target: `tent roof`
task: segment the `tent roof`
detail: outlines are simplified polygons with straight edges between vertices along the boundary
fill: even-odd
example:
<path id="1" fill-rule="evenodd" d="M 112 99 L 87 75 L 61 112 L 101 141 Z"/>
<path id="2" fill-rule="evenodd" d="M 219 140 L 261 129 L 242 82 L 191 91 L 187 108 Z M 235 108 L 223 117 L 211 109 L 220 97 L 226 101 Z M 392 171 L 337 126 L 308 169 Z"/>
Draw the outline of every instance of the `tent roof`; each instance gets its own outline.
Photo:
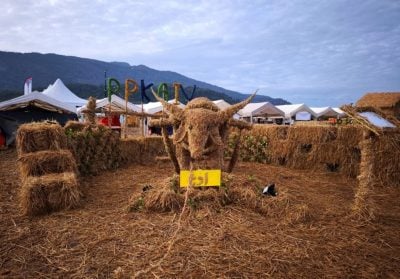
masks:
<path id="1" fill-rule="evenodd" d="M 50 111 L 62 113 L 65 112 L 72 113 L 76 114 L 76 110 L 75 106 L 67 103 L 62 102 L 44 94 L 37 91 L 32 92 L 32 93 L 25 95 L 9 100 L 0 103 L 0 111 L 5 111 L 12 110 L 18 108 L 23 108 L 31 105 Z"/>
<path id="2" fill-rule="evenodd" d="M 285 117 L 290 118 L 298 113 L 298 112 L 305 111 L 316 117 L 316 115 L 314 111 L 310 109 L 307 105 L 303 104 L 294 104 L 290 105 L 280 105 L 276 107 L 281 110 L 285 113 Z"/>
<path id="3" fill-rule="evenodd" d="M 400 92 L 384 92 L 380 93 L 369 93 L 365 94 L 362 98 L 357 101 L 356 106 L 357 107 L 372 107 L 385 108 L 389 108 L 393 107 L 397 104 L 400 103 Z"/>
<path id="4" fill-rule="evenodd" d="M 150 102 L 148 103 L 143 105 L 144 111 L 149 114 L 152 114 L 160 112 L 163 110 L 163 107 L 161 103 L 159 102 Z M 172 99 L 168 101 L 168 103 L 173 104 L 175 103 L 175 99 Z M 179 102 L 179 107 L 184 109 L 185 105 Z"/>
<path id="5" fill-rule="evenodd" d="M 238 114 L 242 116 L 242 117 L 261 116 L 265 115 L 270 116 L 284 116 L 284 112 L 268 102 L 262 102 L 258 103 L 250 103 L 246 105 L 243 109 L 239 110 Z"/>
<path id="6" fill-rule="evenodd" d="M 61 80 L 62 79 L 57 79 L 54 83 L 54 84 L 47 86 L 49 87 L 42 92 L 42 93 L 48 96 L 65 103 L 71 104 L 75 106 L 81 106 L 87 103 L 87 100 L 80 98 L 77 96 L 67 88 Z"/>
<path id="7" fill-rule="evenodd" d="M 111 109 L 114 110 L 125 111 L 125 100 L 120 97 L 116 95 L 112 95 L 111 98 Z M 96 109 L 108 107 L 109 103 L 108 98 L 104 98 L 102 99 L 96 100 Z M 137 105 L 133 104 L 130 102 L 128 102 L 127 105 L 128 112 L 140 112 L 141 108 Z M 77 109 L 78 113 L 81 113 L 81 111 L 87 108 L 86 103 L 85 105 Z"/>
<path id="8" fill-rule="evenodd" d="M 346 115 L 344 111 L 339 108 L 332 108 L 333 110 L 337 112 L 339 116 L 343 116 Z"/>
<path id="9" fill-rule="evenodd" d="M 218 100 L 214 100 L 213 102 L 219 109 L 223 110 L 231 106 L 229 103 L 222 99 Z"/>
<path id="10" fill-rule="evenodd" d="M 339 115 L 339 113 L 332 108 L 328 106 L 329 107 L 311 107 L 310 109 L 314 111 L 317 117 L 324 116 L 330 116 L 335 117 Z"/>

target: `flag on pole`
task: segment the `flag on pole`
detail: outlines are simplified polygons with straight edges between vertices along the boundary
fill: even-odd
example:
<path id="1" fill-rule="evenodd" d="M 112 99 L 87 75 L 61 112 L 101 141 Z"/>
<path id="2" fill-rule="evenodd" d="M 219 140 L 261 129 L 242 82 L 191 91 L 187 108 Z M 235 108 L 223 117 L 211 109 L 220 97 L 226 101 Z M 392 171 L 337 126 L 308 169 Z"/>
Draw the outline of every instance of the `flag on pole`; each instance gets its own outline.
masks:
<path id="1" fill-rule="evenodd" d="M 32 92 L 32 77 L 30 77 L 26 79 L 24 85 L 24 95 L 26 95 Z"/>

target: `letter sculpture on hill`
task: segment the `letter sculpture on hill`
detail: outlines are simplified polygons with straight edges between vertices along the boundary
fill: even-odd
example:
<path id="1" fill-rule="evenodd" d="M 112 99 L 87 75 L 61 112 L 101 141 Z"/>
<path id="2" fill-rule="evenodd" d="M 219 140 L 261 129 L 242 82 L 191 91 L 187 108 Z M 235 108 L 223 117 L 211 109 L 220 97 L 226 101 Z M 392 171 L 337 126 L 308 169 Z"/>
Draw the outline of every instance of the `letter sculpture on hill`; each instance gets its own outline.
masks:
<path id="1" fill-rule="evenodd" d="M 163 105 L 164 109 L 168 115 L 168 118 L 164 118 L 152 120 L 150 126 L 157 126 L 162 128 L 164 143 L 167 151 L 173 163 L 177 174 L 180 170 L 199 169 L 221 169 L 222 171 L 231 172 L 236 162 L 241 130 L 250 128 L 252 124 L 239 120 L 233 119 L 233 115 L 250 102 L 256 94 L 256 92 L 245 100 L 239 103 L 233 105 L 221 111 L 213 102 L 206 98 L 200 97 L 191 100 L 184 109 L 169 103 L 159 96 L 152 90 L 154 96 Z M 234 127 L 239 128 L 239 133 L 231 159 L 227 167 L 224 166 L 224 149 L 227 145 L 228 136 L 230 127 Z M 174 129 L 173 143 L 168 136 L 167 127 L 171 125 Z"/>

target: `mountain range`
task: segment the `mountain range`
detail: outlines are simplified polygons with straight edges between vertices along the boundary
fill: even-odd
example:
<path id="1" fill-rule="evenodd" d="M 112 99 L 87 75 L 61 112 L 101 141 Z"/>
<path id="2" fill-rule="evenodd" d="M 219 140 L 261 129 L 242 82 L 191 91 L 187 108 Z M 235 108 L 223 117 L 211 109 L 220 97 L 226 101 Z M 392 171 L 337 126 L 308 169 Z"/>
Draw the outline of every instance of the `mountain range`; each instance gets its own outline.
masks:
<path id="1" fill-rule="evenodd" d="M 21 95 L 23 92 L 23 84 L 25 79 L 29 77 L 33 77 L 33 89 L 43 89 L 59 78 L 75 93 L 79 96 L 86 98 L 89 92 L 95 92 L 98 96 L 104 83 L 104 72 L 107 71 L 107 76 L 115 78 L 121 82 L 128 78 L 132 78 L 139 82 L 143 78 L 146 84 L 153 83 L 157 85 L 164 82 L 168 84 L 175 82 L 179 82 L 186 88 L 196 85 L 198 90 L 195 96 L 199 96 L 198 93 L 211 99 L 224 99 L 230 103 L 242 100 L 250 95 L 229 90 L 201 81 L 195 80 L 175 72 L 169 71 L 161 71 L 142 65 L 133 66 L 124 62 L 107 62 L 91 59 L 53 54 L 27 53 L 20 53 L 0 51 L 0 99 L 6 99 L 13 95 Z M 276 105 L 287 104 L 286 100 L 271 97 L 263 95 L 257 95 L 253 101 L 258 102 L 270 102 Z"/>

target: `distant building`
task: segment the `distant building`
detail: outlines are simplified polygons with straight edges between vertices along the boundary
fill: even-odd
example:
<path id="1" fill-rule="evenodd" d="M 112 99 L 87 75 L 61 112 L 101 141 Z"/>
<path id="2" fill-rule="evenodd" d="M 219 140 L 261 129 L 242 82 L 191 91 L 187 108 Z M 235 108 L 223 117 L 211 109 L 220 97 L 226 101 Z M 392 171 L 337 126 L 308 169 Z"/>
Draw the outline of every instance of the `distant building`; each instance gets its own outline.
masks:
<path id="1" fill-rule="evenodd" d="M 383 93 L 369 93 L 365 94 L 362 98 L 357 101 L 356 107 L 361 108 L 366 108 L 370 107 L 377 108 L 381 110 L 386 114 L 394 117 L 400 120 L 400 92 L 385 92 Z"/>

